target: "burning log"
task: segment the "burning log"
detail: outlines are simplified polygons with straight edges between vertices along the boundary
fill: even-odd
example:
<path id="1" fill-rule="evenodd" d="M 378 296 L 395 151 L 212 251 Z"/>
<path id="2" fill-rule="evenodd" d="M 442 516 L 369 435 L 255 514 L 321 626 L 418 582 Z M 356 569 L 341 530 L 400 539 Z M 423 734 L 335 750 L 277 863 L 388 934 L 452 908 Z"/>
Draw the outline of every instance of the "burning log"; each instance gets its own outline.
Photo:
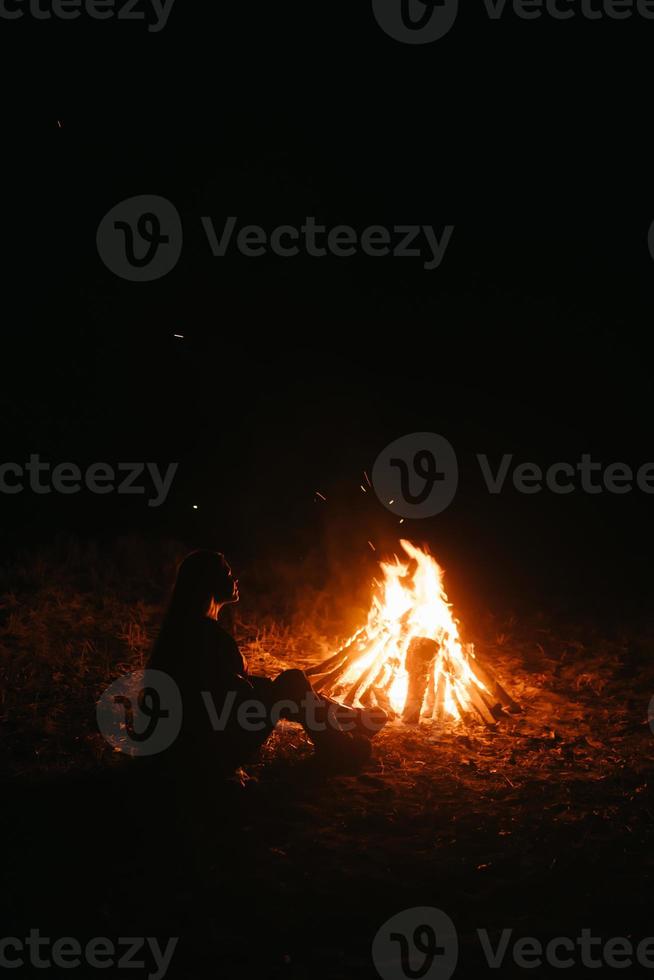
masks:
<path id="1" fill-rule="evenodd" d="M 514 701 L 490 671 L 481 665 L 475 655 L 471 651 L 471 665 L 474 672 L 486 687 L 507 710 L 510 714 L 517 714 L 522 712 L 522 708 Z"/>
<path id="2" fill-rule="evenodd" d="M 327 689 L 333 693 L 337 682 L 345 675 L 352 664 L 369 651 L 380 638 L 385 646 L 390 639 L 384 635 L 383 625 L 364 627 L 357 632 L 336 655 L 306 671 L 307 676 L 322 675 L 331 667 L 335 668 L 324 676 L 320 676 L 313 686 L 316 691 Z M 408 609 L 406 614 L 400 618 L 399 623 L 401 634 L 406 634 L 408 615 Z M 345 695 L 345 699 L 353 700 L 362 683 L 358 682 L 354 685 L 354 690 Z M 375 663 L 381 658 L 378 657 Z"/>
<path id="3" fill-rule="evenodd" d="M 389 719 L 393 719 L 397 716 L 397 712 L 391 701 L 389 693 L 395 677 L 396 670 L 399 669 L 399 659 L 392 657 L 386 660 L 377 676 L 368 690 L 374 698 L 379 706 L 387 713 Z"/>
<path id="4" fill-rule="evenodd" d="M 320 691 L 326 688 L 330 690 L 334 690 L 336 684 L 339 679 L 347 670 L 355 658 L 354 654 L 350 654 L 333 670 L 316 681 L 313 686 L 316 691 Z"/>
<path id="5" fill-rule="evenodd" d="M 360 658 L 370 640 L 370 636 L 366 630 L 361 630 L 355 636 L 336 656 L 306 671 L 307 675 L 323 675 L 312 685 L 317 692 L 327 688 L 333 691 L 339 680 L 348 670 L 354 661 Z M 326 674 L 323 673 L 327 667 L 335 662 L 336 666 Z"/>
<path id="6" fill-rule="evenodd" d="M 380 664 L 383 671 L 392 642 L 391 637 L 386 637 L 382 641 L 378 651 L 369 665 L 347 690 L 344 696 L 346 703 L 353 703 L 356 699 L 359 691 L 362 689 L 364 694 L 380 677 Z"/>
<path id="7" fill-rule="evenodd" d="M 415 637 L 411 640 L 406 654 L 405 667 L 408 674 L 408 688 L 402 718 L 406 723 L 413 724 L 419 723 L 423 704 L 429 683 L 429 679 L 433 674 L 433 668 L 439 649 L 438 645 L 435 641 L 425 637 Z"/>
<path id="8" fill-rule="evenodd" d="M 388 676 L 388 671 L 387 664 L 385 661 L 378 670 L 372 681 L 364 690 L 359 699 L 362 705 L 369 706 L 374 706 L 378 701 L 377 692 L 384 683 Z"/>
<path id="9" fill-rule="evenodd" d="M 453 701 L 458 713 L 458 720 L 462 721 L 466 726 L 471 722 L 471 713 L 464 708 L 458 696 L 455 688 L 453 687 L 451 692 Z"/>
<path id="10" fill-rule="evenodd" d="M 436 694 L 434 672 L 432 669 L 429 674 L 429 675 L 426 699 L 426 716 L 431 719 L 433 716 L 435 705 L 435 700 Z"/>
<path id="11" fill-rule="evenodd" d="M 444 672 L 440 671 L 438 675 L 438 681 L 435 687 L 435 696 L 434 709 L 432 717 L 437 721 L 442 721 L 445 714 L 445 694 L 446 680 Z"/>
<path id="12" fill-rule="evenodd" d="M 395 718 L 396 714 L 388 696 L 387 692 L 380 688 L 373 688 L 373 693 L 379 707 L 380 707 L 385 711 L 390 719 Z"/>
<path id="13" fill-rule="evenodd" d="M 307 676 L 324 673 L 340 666 L 344 661 L 363 633 L 366 632 L 366 627 L 362 627 L 354 635 L 339 651 L 327 660 L 305 670 Z"/>
<path id="14" fill-rule="evenodd" d="M 482 721 L 487 727 L 494 728 L 498 725 L 492 709 L 486 701 L 483 692 L 476 688 L 476 685 L 472 684 L 468 693 L 473 707 Z"/>

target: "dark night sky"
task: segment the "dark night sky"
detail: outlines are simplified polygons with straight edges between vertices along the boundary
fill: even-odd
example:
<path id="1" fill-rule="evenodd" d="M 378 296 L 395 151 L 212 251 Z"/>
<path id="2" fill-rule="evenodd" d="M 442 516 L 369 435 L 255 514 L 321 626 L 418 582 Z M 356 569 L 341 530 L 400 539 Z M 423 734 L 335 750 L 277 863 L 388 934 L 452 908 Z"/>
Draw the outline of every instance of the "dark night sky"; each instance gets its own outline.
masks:
<path id="1" fill-rule="evenodd" d="M 168 27 L 152 36 L 137 24 L 16 24 L 4 64 L 16 94 L 5 121 L 3 458 L 22 461 L 33 451 L 52 461 L 180 460 L 180 471 L 165 507 L 149 511 L 137 497 L 0 498 L 3 537 L 10 547 L 67 529 L 98 536 L 130 531 L 220 543 L 244 561 L 286 548 L 290 557 L 321 541 L 359 552 L 369 539 L 390 542 L 397 531 L 392 516 L 356 493 L 362 473 L 391 438 L 425 429 L 446 434 L 461 455 L 462 489 L 451 509 L 411 530 L 458 569 L 536 591 L 546 583 L 558 592 L 604 590 L 618 568 L 618 587 L 648 599 L 653 498 L 633 493 L 626 497 L 488 495 L 473 474 L 474 454 L 512 452 L 522 460 L 577 462 L 581 453 L 637 466 L 654 458 L 651 433 L 649 340 L 654 266 L 646 244 L 654 207 L 639 149 L 647 119 L 641 65 L 654 25 L 494 23 L 467 11 L 451 35 L 426 49 L 393 44 L 374 24 L 366 4 L 222 11 L 211 24 L 205 9 L 178 1 Z M 440 269 L 425 272 L 414 259 L 213 258 L 202 236 L 199 214 L 274 227 L 315 215 L 327 224 L 455 224 L 453 241 Z M 95 246 L 96 226 L 106 211 L 121 199 L 146 192 L 173 200 L 184 223 L 185 247 L 178 268 L 157 283 L 133 284 L 116 279 L 100 262 Z M 16 72 L 28 56 L 30 80 L 16 89 Z M 312 495 L 318 487 L 329 497 L 321 512 Z"/>

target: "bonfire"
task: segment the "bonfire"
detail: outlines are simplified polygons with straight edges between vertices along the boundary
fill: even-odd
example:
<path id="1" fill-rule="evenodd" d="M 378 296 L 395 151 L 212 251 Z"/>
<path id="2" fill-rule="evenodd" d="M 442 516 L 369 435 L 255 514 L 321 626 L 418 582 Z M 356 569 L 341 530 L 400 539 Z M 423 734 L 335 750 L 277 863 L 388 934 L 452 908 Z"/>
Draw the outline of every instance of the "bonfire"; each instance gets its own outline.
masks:
<path id="1" fill-rule="evenodd" d="M 306 672 L 314 676 L 314 688 L 348 704 L 366 707 L 380 706 L 393 718 L 411 724 L 428 721 L 478 722 L 492 728 L 506 712 L 516 713 L 521 710 L 488 668 L 480 662 L 472 643 L 463 643 L 443 585 L 443 570 L 429 552 L 405 540 L 400 541 L 407 558 L 395 557 L 394 562 L 379 562 L 383 578 L 376 582 L 367 621 L 336 653 Z"/>

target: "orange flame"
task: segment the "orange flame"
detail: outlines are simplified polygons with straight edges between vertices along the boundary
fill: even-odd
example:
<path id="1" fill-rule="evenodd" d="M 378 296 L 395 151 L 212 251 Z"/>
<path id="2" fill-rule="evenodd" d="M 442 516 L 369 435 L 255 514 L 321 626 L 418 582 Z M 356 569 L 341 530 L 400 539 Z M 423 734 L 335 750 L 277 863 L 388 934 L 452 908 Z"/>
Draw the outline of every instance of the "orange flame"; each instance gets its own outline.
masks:
<path id="1" fill-rule="evenodd" d="M 459 635 L 458 626 L 443 586 L 444 571 L 430 554 L 403 538 L 400 543 L 408 558 L 403 560 L 395 556 L 394 562 L 379 562 L 383 577 L 377 582 L 366 626 L 351 638 L 346 645 L 357 642 L 362 649 L 339 679 L 339 689 L 351 689 L 363 675 L 369 680 L 379 677 L 394 712 L 401 714 L 405 703 L 409 681 L 405 665 L 407 651 L 412 639 L 420 637 L 432 639 L 438 644 L 438 650 L 429 682 L 432 698 L 426 697 L 422 710 L 422 717 L 430 717 L 434 706 L 434 694 L 440 690 L 444 714 L 454 719 L 460 719 L 460 709 L 469 710 L 471 684 L 486 692 L 485 684 L 474 674 L 470 661 L 475 659 L 471 646 L 464 648 Z M 367 689 L 364 682 L 356 692 L 353 703 L 359 703 L 359 697 Z"/>

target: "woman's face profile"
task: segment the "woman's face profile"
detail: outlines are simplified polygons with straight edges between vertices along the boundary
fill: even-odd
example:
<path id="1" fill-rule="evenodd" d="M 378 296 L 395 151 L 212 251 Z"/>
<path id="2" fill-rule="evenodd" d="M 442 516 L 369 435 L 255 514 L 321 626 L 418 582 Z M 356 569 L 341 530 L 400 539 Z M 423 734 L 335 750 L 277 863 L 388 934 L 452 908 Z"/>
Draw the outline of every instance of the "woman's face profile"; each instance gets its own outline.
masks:
<path id="1" fill-rule="evenodd" d="M 216 596 L 216 601 L 223 603 L 237 603 L 240 597 L 238 586 L 238 580 L 234 578 L 232 570 L 227 561 L 223 557 L 222 562 L 224 577 L 224 587 L 221 582 L 221 594 Z"/>

